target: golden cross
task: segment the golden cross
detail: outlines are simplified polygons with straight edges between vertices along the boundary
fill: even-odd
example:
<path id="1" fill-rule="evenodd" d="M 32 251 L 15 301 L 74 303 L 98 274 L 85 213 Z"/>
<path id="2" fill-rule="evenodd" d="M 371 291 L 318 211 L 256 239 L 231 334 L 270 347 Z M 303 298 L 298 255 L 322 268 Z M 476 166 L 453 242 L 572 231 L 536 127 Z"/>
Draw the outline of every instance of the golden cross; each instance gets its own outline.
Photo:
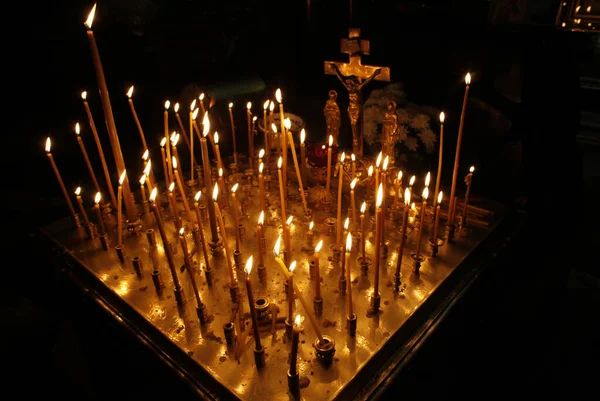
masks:
<path id="1" fill-rule="evenodd" d="M 370 77 L 379 67 L 382 72 L 373 79 L 383 81 L 390 81 L 390 68 L 377 66 L 365 65 L 361 64 L 361 55 L 369 55 L 370 51 L 370 44 L 369 40 L 360 39 L 360 28 L 350 28 L 348 38 L 341 39 L 341 52 L 349 55 L 349 63 L 326 61 L 324 62 L 325 74 L 332 75 L 337 75 L 331 64 L 337 65 L 341 73 L 345 76 L 349 76 L 353 75 L 362 80 Z"/>

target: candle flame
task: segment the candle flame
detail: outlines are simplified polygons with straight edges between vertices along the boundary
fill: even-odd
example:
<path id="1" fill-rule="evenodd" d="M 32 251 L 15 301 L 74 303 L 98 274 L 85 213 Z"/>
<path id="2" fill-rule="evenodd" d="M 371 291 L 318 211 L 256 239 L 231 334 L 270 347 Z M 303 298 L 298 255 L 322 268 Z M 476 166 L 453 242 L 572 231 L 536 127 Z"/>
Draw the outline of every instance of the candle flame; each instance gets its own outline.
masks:
<path id="1" fill-rule="evenodd" d="M 264 164 L 261 162 L 259 165 L 259 174 L 262 174 L 263 172 Z"/>
<path id="2" fill-rule="evenodd" d="M 178 102 L 174 105 L 174 109 L 175 113 L 178 113 L 179 109 L 179 104 Z"/>
<path id="3" fill-rule="evenodd" d="M 263 109 L 266 110 L 268 109 L 270 100 L 266 100 L 263 105 Z"/>
<path id="4" fill-rule="evenodd" d="M 289 118 L 285 118 L 284 121 L 284 127 L 289 130 L 290 128 L 291 130 L 291 120 Z"/>
<path id="5" fill-rule="evenodd" d="M 383 168 L 382 166 L 383 171 L 386 171 L 388 167 L 389 160 L 389 156 L 385 155 L 387 156 L 385 157 L 383 163 Z"/>
<path id="6" fill-rule="evenodd" d="M 194 197 L 195 201 L 195 202 L 199 202 L 199 201 L 201 197 L 201 191 L 198 191 L 195 195 Z"/>
<path id="7" fill-rule="evenodd" d="M 179 235 L 182 236 L 184 235 L 184 231 L 185 231 L 184 227 L 181 227 L 180 231 L 179 229 Z"/>
<path id="8" fill-rule="evenodd" d="M 82 91 L 81 96 L 82 99 L 85 100 L 86 100 L 87 96 L 87 91 Z"/>
<path id="9" fill-rule="evenodd" d="M 301 317 L 300 315 L 296 315 L 296 317 L 294 321 L 295 325 L 298 326 L 301 324 Z"/>
<path id="10" fill-rule="evenodd" d="M 271 125 L 271 129 L 273 133 L 277 133 L 277 127 L 273 122 Z"/>
<path id="11" fill-rule="evenodd" d="M 293 218 L 294 217 L 290 215 L 286 221 L 286 225 L 289 226 L 291 225 Z"/>
<path id="12" fill-rule="evenodd" d="M 332 147 L 333 143 L 333 136 L 331 135 L 329 135 L 328 141 L 329 147 Z"/>
<path id="13" fill-rule="evenodd" d="M 293 272 L 295 269 L 297 264 L 295 260 L 291 262 L 289 267 L 288 269 L 290 273 L 294 273 Z"/>
<path id="14" fill-rule="evenodd" d="M 415 212 L 416 212 L 416 209 L 415 202 L 412 202 L 411 206 L 411 210 Z"/>
<path id="15" fill-rule="evenodd" d="M 168 191 L 172 193 L 174 190 L 175 183 L 173 182 L 169 185 L 168 190 Z"/>
<path id="16" fill-rule="evenodd" d="M 348 216 L 345 220 L 344 225 L 344 230 L 348 230 L 349 224 L 349 218 Z"/>
<path id="17" fill-rule="evenodd" d="M 132 85 L 128 90 L 126 93 L 126 96 L 129 98 L 131 98 L 134 90 L 134 86 Z"/>
<path id="18" fill-rule="evenodd" d="M 219 168 L 218 173 L 219 177 L 223 177 L 223 169 L 221 168 Z"/>
<path id="19" fill-rule="evenodd" d="M 96 8 L 97 4 L 95 3 L 90 12 L 88 15 L 87 19 L 85 22 L 85 26 L 89 29 L 93 28 L 92 27 L 92 25 L 95 15 Z"/>
<path id="20" fill-rule="evenodd" d="M 252 106 L 252 103 L 250 102 L 248 102 L 246 106 L 248 110 L 250 110 Z"/>
<path id="21" fill-rule="evenodd" d="M 576 13 L 578 13 L 581 7 L 582 6 L 577 6 L 575 9 Z"/>
<path id="22" fill-rule="evenodd" d="M 126 170 L 123 170 L 122 174 L 120 176 L 119 181 L 119 185 L 122 185 L 125 179 L 126 175 Z"/>
<path id="23" fill-rule="evenodd" d="M 415 182 L 416 178 L 417 177 L 413 175 L 410 179 L 409 182 L 409 186 L 413 186 Z"/>
<path id="24" fill-rule="evenodd" d="M 259 225 L 263 225 L 264 223 L 264 211 L 261 211 L 261 212 L 258 219 L 258 223 Z"/>
<path id="25" fill-rule="evenodd" d="M 425 179 L 425 186 L 427 187 L 430 183 L 431 175 L 430 177 L 430 172 L 428 172 Z"/>
<path id="26" fill-rule="evenodd" d="M 373 165 L 370 165 L 368 169 L 368 177 L 372 177 L 374 168 Z"/>
<path id="27" fill-rule="evenodd" d="M 257 116 L 254 116 L 252 120 L 254 122 L 256 122 L 258 118 Z"/>
<path id="28" fill-rule="evenodd" d="M 219 136 L 218 132 L 215 132 L 213 135 L 213 137 L 215 144 L 218 144 L 219 142 Z"/>
<path id="29" fill-rule="evenodd" d="M 142 175 L 139 181 L 141 185 L 145 185 L 144 184 L 146 180 L 147 176 L 146 174 L 142 174 Z"/>
<path id="30" fill-rule="evenodd" d="M 259 152 L 259 158 L 261 159 L 263 158 L 265 154 L 265 150 L 263 149 L 262 148 Z"/>
<path id="31" fill-rule="evenodd" d="M 193 99 L 193 100 L 190 105 L 190 110 L 193 111 L 196 109 L 196 99 Z"/>
<path id="32" fill-rule="evenodd" d="M 344 163 L 345 157 L 345 152 L 342 152 L 341 156 L 340 157 L 340 163 Z"/>
<path id="33" fill-rule="evenodd" d="M 172 156 L 172 166 L 174 170 L 175 168 L 175 171 L 178 167 L 177 160 L 175 156 Z"/>
<path id="34" fill-rule="evenodd" d="M 50 153 L 51 149 L 51 141 L 50 137 L 47 137 L 45 145 L 45 151 L 48 153 Z"/>
<path id="35" fill-rule="evenodd" d="M 378 169 L 380 165 L 383 157 L 383 155 L 381 151 L 378 155 L 377 159 L 376 160 L 376 166 Z"/>
<path id="36" fill-rule="evenodd" d="M 282 158 L 281 155 L 278 159 L 277 165 L 280 170 L 282 166 Z"/>
<path id="37" fill-rule="evenodd" d="M 425 187 L 422 193 L 422 198 L 423 196 L 424 200 L 427 200 L 429 194 L 429 190 L 428 187 Z"/>
<path id="38" fill-rule="evenodd" d="M 238 183 L 237 183 L 233 185 L 231 189 L 231 191 L 232 193 L 236 193 L 237 190 L 239 185 Z"/>
<path id="39" fill-rule="evenodd" d="M 465 81 L 466 85 L 470 85 L 471 81 L 471 74 L 469 73 L 467 73 L 465 77 Z"/>
<path id="40" fill-rule="evenodd" d="M 314 221 L 311 221 L 309 224 L 309 230 L 312 231 L 314 227 Z"/>
<path id="41" fill-rule="evenodd" d="M 280 234 L 277 240 L 273 249 L 273 253 L 275 257 L 279 257 L 278 256 L 280 252 L 281 240 L 281 236 Z"/>
<path id="42" fill-rule="evenodd" d="M 278 88 L 275 93 L 276 100 L 281 104 L 282 102 L 282 94 L 280 88 Z"/>
<path id="43" fill-rule="evenodd" d="M 74 190 L 75 195 L 79 196 L 81 192 L 81 187 L 77 187 L 75 191 Z"/>
<path id="44" fill-rule="evenodd" d="M 376 206 L 377 208 L 381 207 L 382 202 L 383 198 L 383 184 L 381 183 L 380 182 L 377 192 Z"/>
<path id="45" fill-rule="evenodd" d="M 145 162 L 148 158 L 149 156 L 149 151 L 150 150 L 146 149 L 143 154 L 142 157 L 142 158 Z"/>
<path id="46" fill-rule="evenodd" d="M 440 112 L 439 117 L 440 123 L 442 123 L 442 125 L 445 121 L 445 114 L 442 110 L 442 112 Z"/>
<path id="47" fill-rule="evenodd" d="M 75 131 L 76 135 L 79 135 L 80 133 L 80 126 L 78 122 L 75 125 Z"/>
<path id="48" fill-rule="evenodd" d="M 437 198 L 437 203 L 440 204 L 442 203 L 443 195 L 443 191 L 440 191 Z"/>
<path id="49" fill-rule="evenodd" d="M 304 144 L 306 137 L 305 129 L 303 128 L 302 127 L 300 134 L 300 143 L 303 144 Z"/>
<path id="50" fill-rule="evenodd" d="M 165 110 L 168 110 L 170 107 L 170 102 L 168 99 L 166 102 L 165 100 L 164 106 Z"/>
<path id="51" fill-rule="evenodd" d="M 214 202 L 217 202 L 219 190 L 218 185 L 219 184 L 215 183 L 213 190 L 212 198 Z"/>
<path id="52" fill-rule="evenodd" d="M 98 204 L 101 200 L 101 193 L 99 192 L 97 192 L 95 196 L 95 203 Z"/>
<path id="53" fill-rule="evenodd" d="M 356 177 L 351 181 L 350 186 L 350 187 L 353 191 L 355 187 L 357 182 L 357 178 Z"/>
<path id="54" fill-rule="evenodd" d="M 407 189 L 406 187 L 404 195 L 404 201 L 406 205 L 410 204 L 411 196 L 411 192 L 408 187 Z"/>
<path id="55" fill-rule="evenodd" d="M 149 160 L 148 159 L 147 164 L 143 171 L 145 175 L 146 174 L 148 176 L 150 175 L 151 165 L 151 160 Z"/>
<path id="56" fill-rule="evenodd" d="M 205 99 L 205 94 L 203 93 L 202 92 L 199 96 L 199 100 L 202 101 L 203 101 L 204 97 Z"/>
<path id="57" fill-rule="evenodd" d="M 177 146 L 180 136 L 178 133 L 174 132 L 173 133 L 171 138 L 171 142 L 172 146 Z"/>
<path id="58" fill-rule="evenodd" d="M 206 111 L 204 115 L 202 123 L 203 125 L 203 135 L 205 138 L 208 134 L 210 130 L 210 121 L 208 115 L 208 111 Z"/>
<path id="59" fill-rule="evenodd" d="M 157 189 L 155 186 L 151 192 L 150 197 L 149 195 L 149 200 L 152 202 L 154 202 L 157 195 Z"/>
<path id="60" fill-rule="evenodd" d="M 351 252 L 352 244 L 352 237 L 351 233 L 349 233 L 347 234 L 346 243 L 346 252 L 349 253 Z M 345 267 L 348 268 L 349 268 L 349 266 Z"/>
<path id="61" fill-rule="evenodd" d="M 272 101 L 270 101 L 269 109 L 271 113 L 274 109 L 274 102 Z"/>
<path id="62" fill-rule="evenodd" d="M 163 147 L 166 145 L 166 141 L 167 141 L 166 137 L 164 137 L 161 139 L 160 146 Z"/>
<path id="63" fill-rule="evenodd" d="M 253 263 L 253 256 L 251 255 L 248 259 L 247 261 L 244 269 L 247 276 L 249 276 L 251 272 Z"/>
<path id="64" fill-rule="evenodd" d="M 591 12 L 591 5 L 587 7 L 586 11 L 589 13 Z"/>
<path id="65" fill-rule="evenodd" d="M 401 182 L 403 174 L 404 173 L 401 170 L 398 172 L 397 179 L 400 183 Z"/>
<path id="66" fill-rule="evenodd" d="M 361 214 L 364 214 L 366 211 L 366 202 L 363 202 L 360 209 Z"/>
<path id="67" fill-rule="evenodd" d="M 472 173 L 473 173 L 475 169 L 474 165 L 473 167 L 472 165 L 469 170 L 471 174 Z"/>
<path id="68" fill-rule="evenodd" d="M 316 245 L 314 249 L 314 253 L 318 253 L 321 249 L 323 245 L 323 240 L 320 240 L 317 245 Z"/>
<path id="69" fill-rule="evenodd" d="M 196 120 L 197 116 L 199 112 L 199 109 L 197 108 L 193 110 L 192 115 L 192 119 L 195 120 Z"/>

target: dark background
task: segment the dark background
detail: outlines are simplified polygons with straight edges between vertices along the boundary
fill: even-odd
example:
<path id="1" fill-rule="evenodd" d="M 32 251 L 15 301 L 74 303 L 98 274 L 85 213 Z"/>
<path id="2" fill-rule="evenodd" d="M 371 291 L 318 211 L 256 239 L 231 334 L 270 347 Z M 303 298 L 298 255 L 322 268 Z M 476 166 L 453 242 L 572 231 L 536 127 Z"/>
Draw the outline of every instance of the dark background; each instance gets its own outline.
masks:
<path id="1" fill-rule="evenodd" d="M 466 71 L 474 73 L 461 162 L 463 172 L 472 164 L 478 165 L 474 195 L 520 205 L 528 214 L 528 228 L 503 266 L 475 287 L 434 337 L 395 390 L 402 394 L 431 394 L 444 398 L 465 395 L 544 393 L 566 397 L 590 392 L 589 377 L 598 363 L 598 264 L 590 261 L 597 238 L 592 197 L 598 193 L 599 69 L 597 34 L 557 31 L 553 26 L 557 1 L 528 1 L 526 14 L 514 24 L 503 24 L 494 12 L 501 1 L 355 1 L 353 25 L 361 28 L 363 37 L 371 40 L 371 54 L 364 63 L 391 66 L 392 80 L 402 82 L 410 102 L 444 109 L 448 115 L 445 166 L 451 166 Z M 113 170 L 84 24 L 92 2 L 66 1 L 16 4 L 15 23 L 8 34 L 5 122 L 10 122 L 3 132 L 5 261 L 1 295 L 4 307 L 2 358 L 11 374 L 3 378 L 23 396 L 44 394 L 102 400 L 116 392 L 136 398 L 158 396 L 143 383 L 153 379 L 149 362 L 131 357 L 136 345 L 118 340 L 110 326 L 99 326 L 75 291 L 49 269 L 43 255 L 37 255 L 28 240 L 37 228 L 67 215 L 67 209 L 43 150 L 45 136 L 53 136 L 53 153 L 67 187 L 91 187 L 72 129 L 76 121 L 82 122 L 82 135 L 94 165 L 99 166 L 79 93 L 86 89 L 109 164 Z M 329 89 L 338 89 L 343 120 L 347 98 L 335 77 L 323 75 L 323 60 L 347 60 L 339 51 L 339 39 L 348 35 L 348 2 L 313 0 L 309 24 L 304 1 L 100 1 L 93 26 L 109 87 L 116 123 L 129 172 L 141 173 L 141 145 L 124 94 L 132 83 L 137 87 L 133 98 L 150 146 L 156 152 L 162 131 L 163 101 L 180 102 L 183 118 L 192 97 L 203 91 L 215 98 L 214 111 L 227 122 L 227 102 L 235 101 L 237 127 L 245 128 L 244 104 L 251 99 L 256 113 L 279 86 L 283 90 L 286 109 L 305 118 L 310 139 L 324 140 L 323 106 Z M 158 380 L 161 391 L 177 392 L 177 380 Z M 131 385 L 123 389 L 117 375 L 131 375 Z M 229 154 L 231 146 L 224 135 L 222 151 Z M 443 182 L 448 186 L 452 169 L 446 169 Z"/>

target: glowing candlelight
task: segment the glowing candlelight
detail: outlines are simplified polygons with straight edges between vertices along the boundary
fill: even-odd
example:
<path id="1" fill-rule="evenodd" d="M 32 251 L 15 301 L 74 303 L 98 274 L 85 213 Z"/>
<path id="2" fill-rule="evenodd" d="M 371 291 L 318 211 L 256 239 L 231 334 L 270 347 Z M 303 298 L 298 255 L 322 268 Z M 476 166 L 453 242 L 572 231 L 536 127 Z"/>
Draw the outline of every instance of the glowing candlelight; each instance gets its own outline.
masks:
<path id="1" fill-rule="evenodd" d="M 146 176 L 146 178 L 148 182 L 148 189 L 149 191 L 156 186 L 156 184 L 153 173 L 152 166 L 152 162 L 149 158 L 148 155 L 149 155 L 148 151 L 145 151 L 142 157 L 144 161 L 144 167 L 145 165 L 143 172 Z"/>
<path id="2" fill-rule="evenodd" d="M 376 235 L 375 244 L 375 248 L 374 287 L 373 298 L 379 298 L 379 290 L 378 292 L 379 284 L 380 255 L 381 241 L 381 232 L 380 228 L 381 222 L 381 214 L 382 212 L 381 207 L 383 199 L 383 188 L 382 184 L 379 184 L 376 201 L 376 213 L 375 217 L 376 227 L 375 233 Z"/>
<path id="3" fill-rule="evenodd" d="M 123 246 L 122 237 L 122 219 L 123 221 L 122 214 L 122 186 L 124 181 L 126 177 L 126 170 L 124 170 L 120 176 L 119 181 L 117 200 L 118 204 L 117 215 L 117 234 L 118 238 L 117 245 L 119 246 Z"/>
<path id="4" fill-rule="evenodd" d="M 78 224 L 78 217 L 73 206 L 70 198 L 63 181 L 58 169 L 54 161 L 51 151 L 51 141 L 50 137 L 48 137 L 45 144 L 45 149 L 46 153 L 56 177 L 59 183 L 59 185 L 64 196 L 69 209 L 76 224 Z"/>
<path id="5" fill-rule="evenodd" d="M 217 164 L 218 169 L 223 169 L 223 165 L 221 156 L 220 152 L 219 143 L 220 137 L 217 131 L 214 132 L 213 137 L 215 145 L 216 150 Z"/>
<path id="6" fill-rule="evenodd" d="M 187 133 L 182 122 L 181 118 L 179 114 L 179 110 L 180 106 L 177 102 L 174 106 L 174 110 L 177 121 L 183 135 L 183 137 L 189 150 L 191 151 L 191 147 Z M 191 131 L 189 132 L 193 134 Z"/>
<path id="7" fill-rule="evenodd" d="M 85 226 L 88 227 L 90 226 L 90 222 L 88 218 L 87 214 L 83 205 L 83 203 L 81 195 L 81 187 L 77 187 L 75 191 L 73 192 L 75 193 L 81 215 L 82 215 Z"/>
<path id="8" fill-rule="evenodd" d="M 320 240 L 314 249 L 313 259 L 315 264 L 315 296 L 316 300 L 321 298 L 320 283 L 320 266 L 319 253 L 322 248 L 323 244 L 323 240 Z"/>
<path id="9" fill-rule="evenodd" d="M 427 186 L 426 186 L 423 191 L 422 196 L 423 200 L 422 201 L 422 205 L 420 211 L 419 233 L 417 243 L 416 254 L 418 255 L 420 254 L 421 242 L 422 234 L 424 225 L 426 209 L 427 200 L 429 192 L 429 190 Z"/>
<path id="10" fill-rule="evenodd" d="M 336 247 L 339 251 L 341 248 L 341 237 L 342 233 L 341 230 L 342 224 L 341 217 L 342 195 L 342 191 L 344 168 L 345 152 L 342 152 L 339 161 L 339 170 L 338 177 L 339 175 L 338 186 L 337 209 L 337 230 Z"/>
<path id="11" fill-rule="evenodd" d="M 171 213 L 173 217 L 175 226 L 178 231 L 182 226 L 182 223 L 181 219 L 177 210 L 175 198 L 174 196 L 175 182 L 173 182 L 169 185 L 167 195 L 169 203 L 171 209 Z"/>
<path id="12" fill-rule="evenodd" d="M 366 247 L 365 245 L 366 239 L 365 222 L 366 202 L 363 202 L 361 206 L 361 218 L 360 216 L 361 222 L 361 245 L 362 261 L 365 262 L 366 260 Z"/>
<path id="13" fill-rule="evenodd" d="M 163 137 L 160 143 L 163 168 L 165 183 L 167 186 L 171 183 L 166 162 L 166 155 L 165 150 L 167 138 Z"/>
<path id="14" fill-rule="evenodd" d="M 395 277 L 400 277 L 400 272 L 402 259 L 404 248 L 406 241 L 406 234 L 408 223 L 411 200 L 411 193 L 408 187 L 407 189 L 406 187 L 404 197 L 404 204 L 405 204 L 403 217 L 401 229 L 400 241 L 398 250 L 397 263 L 395 273 Z"/>
<path id="15" fill-rule="evenodd" d="M 377 188 L 378 189 L 380 181 L 380 169 L 381 163 L 383 159 L 383 155 L 382 150 L 378 155 L 375 166 L 375 187 L 377 192 Z"/>
<path id="16" fill-rule="evenodd" d="M 230 287 L 233 288 L 237 287 L 237 282 L 236 284 L 233 265 L 231 259 L 232 258 L 227 237 L 226 229 L 218 203 L 217 204 L 219 190 L 217 185 L 215 184 L 212 195 L 213 204 L 215 209 L 216 218 L 218 218 L 221 235 L 223 239 L 223 245 L 225 250 L 225 254 L 228 266 L 228 270 L 230 279 Z"/>
<path id="17" fill-rule="evenodd" d="M 307 212 L 308 214 L 308 209 L 307 202 L 304 189 L 303 181 L 303 177 L 300 170 L 297 158 L 292 132 L 288 130 L 288 136 L 291 149 L 298 182 L 305 215 Z M 286 118 L 286 125 L 291 125 L 290 120 Z"/>
<path id="18" fill-rule="evenodd" d="M 265 149 L 263 148 L 264 149 L 260 149 L 258 156 L 259 160 L 258 159 L 259 164 L 263 162 L 262 160 L 265 155 Z"/>
<path id="19" fill-rule="evenodd" d="M 79 145 L 89 172 L 95 188 L 97 192 L 100 192 L 100 188 L 95 174 L 92 167 L 85 147 L 80 135 L 80 126 L 78 121 L 75 126 L 75 131 L 77 139 Z"/>
<path id="20" fill-rule="evenodd" d="M 416 180 L 416 176 L 414 175 L 410 178 L 409 183 L 409 185 L 408 189 L 410 192 L 412 196 L 412 188 Z"/>
<path id="21" fill-rule="evenodd" d="M 146 174 L 142 174 L 139 181 L 140 185 L 140 189 L 142 197 L 142 201 L 144 205 L 147 201 L 147 198 L 145 189 L 144 184 L 150 185 L 148 184 L 147 183 L 147 178 Z"/>
<path id="22" fill-rule="evenodd" d="M 98 233 L 101 237 L 105 235 L 106 233 L 105 227 L 101 210 L 100 208 L 101 194 L 100 192 L 97 192 L 94 199 L 95 203 L 94 207 L 96 211 L 99 228 L 99 232 Z"/>
<path id="23" fill-rule="evenodd" d="M 435 217 L 434 230 L 432 242 L 437 245 L 439 230 L 440 208 L 440 205 L 442 201 L 443 197 L 443 191 L 440 191 L 437 198 L 437 205 L 435 209 Z"/>
<path id="24" fill-rule="evenodd" d="M 190 208 L 185 190 L 183 184 L 182 179 L 178 171 L 178 163 L 177 159 L 173 156 L 172 162 L 174 175 L 184 207 L 186 213 L 191 224 L 193 225 L 194 219 L 193 215 Z"/>
<path id="25" fill-rule="evenodd" d="M 277 163 L 278 171 L 279 187 L 280 191 L 281 213 L 281 217 L 282 221 L 285 221 L 287 217 L 286 218 L 285 200 L 284 189 L 284 185 L 282 171 L 283 158 L 280 156 Z"/>
<path id="26" fill-rule="evenodd" d="M 357 182 L 357 178 L 355 178 L 351 181 L 350 186 L 351 200 L 352 216 L 352 220 L 354 228 L 356 229 L 357 223 L 358 221 L 357 216 L 357 212 L 355 198 L 355 187 Z"/>
<path id="27" fill-rule="evenodd" d="M 252 127 L 252 110 L 251 112 L 252 103 L 248 102 L 246 106 L 247 120 L 248 139 L 249 153 L 249 157 L 252 158 L 254 157 L 254 145 Z"/>
<path id="28" fill-rule="evenodd" d="M 352 318 L 354 315 L 352 302 L 351 279 L 351 275 L 350 256 L 352 245 L 352 237 L 351 233 L 348 233 L 346 239 L 345 265 L 346 271 L 347 292 L 348 310 L 348 318 Z"/>
<path id="29" fill-rule="evenodd" d="M 262 209 L 258 219 L 257 228 L 258 249 L 259 257 L 259 266 L 264 266 L 264 251 L 262 245 L 264 218 L 264 212 Z"/>
<path id="30" fill-rule="evenodd" d="M 132 97 L 134 90 L 134 86 L 132 85 L 128 90 L 126 94 L 131 111 L 135 122 L 142 141 L 143 149 L 146 150 L 148 149 L 146 142 L 144 133 L 142 128 L 138 117 L 133 103 Z"/>
<path id="31" fill-rule="evenodd" d="M 468 207 L 469 198 L 471 189 L 472 178 L 475 167 L 471 166 L 467 175 L 465 179 L 467 186 L 464 203 L 462 217 L 462 227 L 466 226 L 467 213 Z"/>
<path id="32" fill-rule="evenodd" d="M 237 164 L 237 153 L 236 140 L 235 127 L 232 109 L 233 107 L 233 102 L 230 102 L 228 106 L 228 110 L 230 119 L 231 131 L 233 142 L 234 163 Z"/>
<path id="33" fill-rule="evenodd" d="M 394 206 L 397 207 L 400 199 L 402 195 L 401 187 L 402 182 L 403 172 L 400 170 L 398 173 L 395 184 L 396 191 L 396 195 L 394 198 Z"/>
<path id="34" fill-rule="evenodd" d="M 166 139 L 165 152 L 166 150 L 166 160 L 168 172 L 169 179 L 169 183 L 173 182 L 173 175 L 171 162 L 172 158 L 171 153 L 171 148 L 169 132 L 168 119 L 168 111 L 170 107 L 170 102 L 168 99 L 164 104 L 164 113 L 163 117 L 164 129 L 164 136 Z"/>
<path id="35" fill-rule="evenodd" d="M 206 112 L 204 104 L 205 93 L 201 93 L 198 98 L 202 114 L 204 115 Z"/>
<path id="36" fill-rule="evenodd" d="M 443 152 L 444 125 L 445 119 L 445 113 L 442 111 L 439 116 L 440 126 L 439 148 L 438 153 L 438 158 L 437 175 L 435 189 L 434 198 L 434 202 L 437 201 L 437 197 L 440 190 L 441 174 L 442 170 Z M 435 207 L 438 203 L 433 203 Z"/>
<path id="37" fill-rule="evenodd" d="M 255 344 L 255 352 L 262 350 L 262 346 L 260 340 L 258 321 L 254 303 L 254 301 L 250 275 L 252 268 L 253 260 L 253 256 L 250 256 L 247 261 L 244 269 L 246 277 L 246 289 L 252 321 L 253 332 L 254 336 Z"/>
<path id="38" fill-rule="evenodd" d="M 356 157 L 354 153 L 351 154 L 352 168 L 352 174 L 351 176 L 353 180 L 356 176 Z"/>
<path id="39" fill-rule="evenodd" d="M 287 188 L 287 170 L 288 166 L 287 159 L 287 150 L 288 148 L 285 121 L 285 116 L 284 109 L 282 101 L 282 94 L 280 89 L 278 88 L 275 95 L 276 99 L 279 104 L 279 108 L 281 129 L 281 145 L 283 160 L 283 183 Z"/>
<path id="40" fill-rule="evenodd" d="M 206 137 L 210 130 L 210 122 L 208 117 L 208 113 L 205 113 L 203 119 L 203 135 L 200 139 L 202 154 L 204 180 L 206 188 L 210 188 L 212 184 L 211 179 L 211 172 L 207 146 Z M 213 244 L 218 244 L 219 240 L 217 228 L 215 208 L 219 206 L 215 204 L 216 197 L 209 197 L 207 201 L 207 206 L 209 214 L 209 220 Z M 224 225 L 222 228 L 222 232 L 224 232 Z"/>
<path id="41" fill-rule="evenodd" d="M 237 253 L 241 252 L 241 240 L 239 226 L 239 217 L 238 204 L 236 194 L 239 184 L 237 183 L 232 186 L 231 190 L 232 206 L 233 211 L 235 228 L 236 240 L 236 245 L 235 252 Z"/>
<path id="42" fill-rule="evenodd" d="M 202 220 L 199 207 L 199 201 L 201 197 L 201 191 L 199 191 L 195 194 L 194 201 L 194 205 L 197 224 L 198 222 L 198 227 L 203 254 L 205 262 L 205 271 L 211 271 L 211 268 L 209 264 L 208 251 L 204 234 Z"/>

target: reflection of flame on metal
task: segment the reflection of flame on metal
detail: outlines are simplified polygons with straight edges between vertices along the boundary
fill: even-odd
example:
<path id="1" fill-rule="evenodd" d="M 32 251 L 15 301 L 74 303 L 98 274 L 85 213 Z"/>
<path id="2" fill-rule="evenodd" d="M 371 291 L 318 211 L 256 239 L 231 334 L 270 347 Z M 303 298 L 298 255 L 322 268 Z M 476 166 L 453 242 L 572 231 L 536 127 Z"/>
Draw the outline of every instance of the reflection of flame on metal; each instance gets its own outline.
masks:
<path id="1" fill-rule="evenodd" d="M 129 291 L 128 282 L 126 281 L 121 281 L 121 282 L 117 288 L 116 287 L 115 291 L 118 295 L 122 296 L 126 295 Z"/>

